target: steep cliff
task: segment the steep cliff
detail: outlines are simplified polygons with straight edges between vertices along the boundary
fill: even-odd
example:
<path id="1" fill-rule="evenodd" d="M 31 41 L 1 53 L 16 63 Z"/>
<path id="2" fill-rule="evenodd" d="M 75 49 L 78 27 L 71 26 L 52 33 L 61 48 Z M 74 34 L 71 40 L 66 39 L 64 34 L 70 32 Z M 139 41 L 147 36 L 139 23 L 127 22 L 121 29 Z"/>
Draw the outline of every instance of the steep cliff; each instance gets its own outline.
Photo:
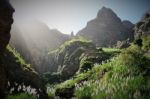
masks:
<path id="1" fill-rule="evenodd" d="M 3 63 L 2 65 L 2 61 L 1 59 L 4 51 L 9 41 L 10 37 L 10 33 L 11 25 L 13 21 L 12 17 L 14 10 L 7 0 L 1 0 L 0 3 L 0 97 L 3 99 L 4 97 L 5 92 L 7 83 L 6 71 L 6 67 Z"/>

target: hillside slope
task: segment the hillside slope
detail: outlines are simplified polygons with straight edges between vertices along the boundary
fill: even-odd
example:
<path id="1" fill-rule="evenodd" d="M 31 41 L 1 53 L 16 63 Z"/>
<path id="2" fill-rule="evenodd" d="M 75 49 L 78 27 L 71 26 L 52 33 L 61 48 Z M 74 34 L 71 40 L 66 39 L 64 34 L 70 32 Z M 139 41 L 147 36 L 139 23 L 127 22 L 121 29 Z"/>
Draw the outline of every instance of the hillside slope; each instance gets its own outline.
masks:
<path id="1" fill-rule="evenodd" d="M 4 54 L 3 58 L 0 60 L 2 60 L 2 64 L 8 67 L 4 67 L 7 68 L 7 76 L 8 80 L 7 89 L 7 94 L 16 94 L 22 92 L 26 92 L 31 93 L 27 91 L 29 86 L 30 86 L 30 90 L 35 89 L 36 91 L 36 97 L 38 97 L 38 95 L 40 99 L 46 99 L 48 98 L 46 93 L 46 89 L 43 82 L 42 81 L 42 80 L 39 75 L 30 65 L 25 63 L 25 61 L 21 58 L 20 54 L 15 51 L 15 50 L 8 46 L 7 49 Z"/>
<path id="2" fill-rule="evenodd" d="M 53 51 L 49 53 L 49 58 L 48 56 L 49 61 L 49 65 L 46 66 L 48 67 L 43 67 L 44 71 L 45 69 L 44 77 L 48 82 L 49 83 L 55 83 L 61 82 L 70 78 L 78 73 L 81 73 L 87 70 L 92 68 L 94 64 L 99 63 L 108 59 L 113 56 L 117 53 L 118 53 L 117 51 L 113 53 L 106 52 L 101 49 L 97 49 L 95 45 L 90 41 L 79 39 L 73 39 L 71 40 L 66 42 L 58 49 Z M 87 65 L 89 66 L 86 66 Z"/>

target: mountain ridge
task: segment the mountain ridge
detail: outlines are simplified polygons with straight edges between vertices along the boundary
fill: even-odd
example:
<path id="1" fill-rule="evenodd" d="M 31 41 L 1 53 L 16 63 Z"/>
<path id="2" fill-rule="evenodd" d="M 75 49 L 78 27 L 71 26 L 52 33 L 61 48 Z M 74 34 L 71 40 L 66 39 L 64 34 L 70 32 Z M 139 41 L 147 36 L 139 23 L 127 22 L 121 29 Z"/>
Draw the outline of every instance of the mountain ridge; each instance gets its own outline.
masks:
<path id="1" fill-rule="evenodd" d="M 109 8 L 103 7 L 102 6 L 102 10 L 101 8 L 98 13 L 96 18 L 91 20 L 92 21 L 87 22 L 87 23 L 86 27 L 81 30 L 76 34 L 79 35 L 91 40 L 98 46 L 105 46 L 109 45 L 110 46 L 115 45 L 118 40 L 125 40 L 129 38 L 131 40 L 133 40 L 134 35 L 132 31 L 132 29 L 134 25 L 129 21 L 127 22 L 130 23 L 129 26 L 124 26 L 123 21 L 121 21 L 121 20 L 114 11 Z"/>

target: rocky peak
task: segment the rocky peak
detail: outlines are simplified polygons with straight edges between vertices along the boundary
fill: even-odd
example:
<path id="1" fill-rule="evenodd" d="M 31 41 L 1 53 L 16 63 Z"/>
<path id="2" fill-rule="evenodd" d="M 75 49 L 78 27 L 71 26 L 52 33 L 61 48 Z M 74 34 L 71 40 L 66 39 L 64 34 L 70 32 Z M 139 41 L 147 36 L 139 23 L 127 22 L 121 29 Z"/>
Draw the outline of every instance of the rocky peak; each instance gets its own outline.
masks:
<path id="1" fill-rule="evenodd" d="M 109 15 L 113 16 L 111 15 L 116 15 L 110 8 L 102 7 L 99 11 L 97 15 L 97 17 L 100 17 Z"/>
<path id="2" fill-rule="evenodd" d="M 115 20 L 116 21 L 121 22 L 120 18 L 118 18 L 118 17 L 115 13 L 114 11 L 113 13 L 113 10 L 109 8 L 103 7 L 99 10 L 99 11 L 97 15 L 97 19 L 105 21 L 111 21 Z"/>
<path id="3" fill-rule="evenodd" d="M 76 34 L 79 35 L 91 40 L 95 43 L 96 43 L 97 46 L 111 46 L 115 44 L 119 40 L 125 40 L 129 38 L 130 39 L 134 39 L 132 38 L 134 34 L 132 32 L 133 24 L 131 22 L 127 21 L 122 22 L 120 18 L 114 13 L 116 12 L 113 12 L 110 8 L 102 7 L 102 9 L 100 9 L 98 13 L 96 18 L 88 22 L 86 27 L 81 30 Z"/>

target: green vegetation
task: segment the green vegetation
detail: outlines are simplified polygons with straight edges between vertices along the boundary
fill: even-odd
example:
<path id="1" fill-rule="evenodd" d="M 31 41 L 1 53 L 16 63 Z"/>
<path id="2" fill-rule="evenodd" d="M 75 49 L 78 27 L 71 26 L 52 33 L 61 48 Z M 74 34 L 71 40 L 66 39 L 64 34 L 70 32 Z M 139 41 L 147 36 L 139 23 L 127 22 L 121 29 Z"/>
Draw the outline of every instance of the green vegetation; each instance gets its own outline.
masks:
<path id="1" fill-rule="evenodd" d="M 80 64 L 80 68 L 83 72 L 78 72 L 74 77 L 59 84 L 54 85 L 53 90 L 55 90 L 55 94 L 61 97 L 61 96 L 64 97 L 68 95 L 69 94 L 73 94 L 69 96 L 74 98 L 72 99 L 107 99 L 105 98 L 114 99 L 133 99 L 131 98 L 140 99 L 146 99 L 150 97 L 150 93 L 149 95 L 150 89 L 149 85 L 150 81 L 150 72 L 149 74 L 150 66 L 150 60 L 149 55 L 146 54 L 144 50 L 143 50 L 139 47 L 135 45 L 133 45 L 128 48 L 120 50 L 118 49 L 107 48 L 103 48 L 100 52 L 107 53 L 110 55 L 110 53 L 119 53 L 114 56 L 111 56 L 111 59 L 108 58 L 107 61 L 103 62 L 100 64 L 94 64 L 90 63 L 93 61 L 88 61 L 82 57 L 83 58 Z M 91 64 L 93 65 L 91 69 Z M 101 54 L 100 54 L 98 55 L 103 55 Z"/>
<path id="2" fill-rule="evenodd" d="M 106 52 L 116 52 L 120 51 L 120 49 L 114 48 L 101 48 Z"/>
<path id="3" fill-rule="evenodd" d="M 48 72 L 43 74 L 42 76 L 49 89 L 47 92 L 49 97 L 53 99 L 57 96 L 61 98 L 85 99 L 107 99 L 105 98 L 112 99 L 148 99 L 150 96 L 149 91 L 150 93 L 150 55 L 148 54 L 149 48 L 149 36 L 145 37 L 143 35 L 142 40 L 142 46 L 138 46 L 133 44 L 130 47 L 122 49 L 112 48 L 97 48 L 89 41 L 77 39 L 72 40 L 67 42 L 58 49 L 54 51 L 49 53 L 49 55 L 53 55 L 56 59 L 54 59 L 60 67 L 59 67 L 57 72 L 53 73 Z M 8 46 L 6 53 L 16 57 L 12 60 L 15 60 L 16 64 L 21 65 L 21 68 L 26 68 L 23 70 L 32 71 L 34 72 L 30 65 L 26 64 L 22 57 L 15 50 Z M 26 99 L 30 97 L 31 99 L 36 97 L 28 95 L 25 93 L 20 93 L 22 94 L 10 95 L 9 94 L 8 99 Z M 18 74 L 14 74 L 8 75 L 13 78 Z M 18 75 L 17 82 L 21 79 Z M 30 79 L 26 80 L 25 82 L 29 82 Z M 71 76 L 65 75 L 71 73 Z M 40 87 L 40 83 L 36 85 Z M 33 85 L 36 84 L 34 81 Z M 25 76 L 27 75 L 22 74 Z M 76 70 L 73 69 L 76 68 Z"/>
<path id="4" fill-rule="evenodd" d="M 143 48 L 142 46 L 143 50 L 150 50 L 150 35 L 148 36 L 144 36 L 142 37 L 143 43 L 142 41 L 143 44 Z"/>
<path id="5" fill-rule="evenodd" d="M 31 97 L 31 99 L 32 99 L 32 97 L 31 96 L 26 94 L 27 93 L 17 94 L 21 92 L 26 92 L 27 90 L 27 86 L 29 90 L 33 89 L 37 91 L 40 90 L 41 90 L 40 93 L 38 91 L 37 94 L 42 97 L 47 97 L 47 94 L 45 93 L 46 89 L 43 82 L 42 81 L 38 73 L 33 69 L 31 65 L 25 63 L 25 62 L 19 53 L 14 49 L 13 49 L 9 46 L 8 46 L 4 53 L 2 60 L 2 63 L 5 67 L 6 65 L 7 71 L 7 77 L 9 84 L 7 85 L 7 89 L 6 89 L 8 93 L 10 93 L 13 95 L 8 96 L 8 99 L 30 99 L 29 97 Z M 30 85 L 30 89 L 29 87 Z"/>
<path id="6" fill-rule="evenodd" d="M 140 99 L 148 99 L 148 97 L 150 97 L 149 91 L 150 92 L 149 84 L 150 78 L 150 73 L 148 72 L 150 67 L 150 60 L 143 55 L 142 50 L 140 50 L 140 48 L 136 46 L 132 46 L 125 50 L 119 55 L 118 56 L 111 59 L 110 62 L 105 63 L 101 65 L 98 65 L 96 66 L 92 69 L 93 73 L 91 76 L 95 76 L 96 79 L 94 81 L 92 77 L 92 79 L 76 85 L 75 92 L 75 97 L 79 99 L 107 99 L 105 98 L 114 99 L 133 99 L 131 98 Z"/>
<path id="7" fill-rule="evenodd" d="M 150 95 L 150 55 L 148 52 L 150 47 L 149 36 L 143 36 L 140 43 L 141 46 L 136 45 L 132 44 L 130 47 L 122 49 L 112 48 L 96 48 L 92 42 L 82 39 L 73 39 L 64 43 L 61 47 L 56 50 L 49 53 L 51 57 L 51 62 L 54 62 L 52 66 L 58 66 L 57 71 L 52 73 L 48 72 L 43 74 L 42 77 L 47 85 L 48 91 L 47 91 L 49 98 L 54 99 L 57 95 L 61 98 L 86 99 L 140 99 L 149 99 Z M 32 86 L 41 87 L 43 83 L 37 83 L 38 79 L 37 73 L 30 65 L 26 64 L 20 54 L 9 46 L 8 45 L 5 55 L 4 60 L 11 69 L 8 69 L 8 77 L 11 78 L 10 82 L 16 81 L 20 84 L 23 82 L 28 84 L 32 84 Z M 10 95 L 6 99 L 36 99 L 36 97 L 29 95 L 25 93 Z M 18 71 L 24 71 L 16 78 L 14 78 L 18 75 L 17 72 L 13 72 L 17 68 Z M 33 80 L 26 78 L 26 76 L 30 76 Z M 11 67 L 11 64 L 15 64 L 14 67 Z"/>
<path id="8" fill-rule="evenodd" d="M 22 57 L 16 50 L 12 48 L 11 48 L 8 44 L 6 53 L 11 53 L 12 54 L 12 58 L 13 56 L 17 63 L 18 63 L 22 66 L 24 66 L 21 68 L 28 69 L 32 69 L 32 71 L 34 71 L 35 73 L 35 71 L 31 66 L 30 64 L 26 64 L 26 63 L 24 59 Z"/>
<path id="9" fill-rule="evenodd" d="M 28 93 L 19 93 L 21 94 L 12 95 L 8 95 L 6 99 L 37 99 L 35 96 L 27 94 Z"/>

